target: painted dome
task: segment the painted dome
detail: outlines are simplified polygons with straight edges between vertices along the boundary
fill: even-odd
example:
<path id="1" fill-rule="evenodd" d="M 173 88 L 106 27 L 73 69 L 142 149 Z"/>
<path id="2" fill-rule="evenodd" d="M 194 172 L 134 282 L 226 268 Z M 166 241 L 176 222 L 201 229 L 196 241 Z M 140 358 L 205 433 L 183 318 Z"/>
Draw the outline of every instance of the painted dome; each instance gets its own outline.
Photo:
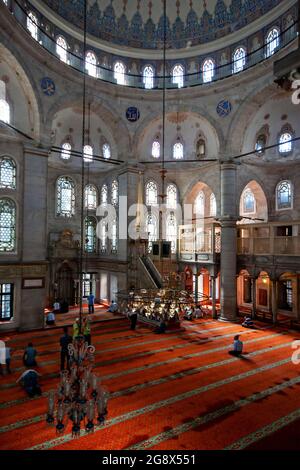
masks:
<path id="1" fill-rule="evenodd" d="M 167 24 L 167 47 L 177 49 L 207 43 L 239 30 L 267 13 L 284 0 L 166 0 Z M 88 14 L 87 19 L 88 33 L 104 41 L 128 47 L 150 49 L 161 49 L 163 42 L 164 27 L 163 0 L 88 0 Z M 43 0 L 44 4 L 65 20 L 77 27 L 83 28 L 83 18 L 84 0 Z"/>

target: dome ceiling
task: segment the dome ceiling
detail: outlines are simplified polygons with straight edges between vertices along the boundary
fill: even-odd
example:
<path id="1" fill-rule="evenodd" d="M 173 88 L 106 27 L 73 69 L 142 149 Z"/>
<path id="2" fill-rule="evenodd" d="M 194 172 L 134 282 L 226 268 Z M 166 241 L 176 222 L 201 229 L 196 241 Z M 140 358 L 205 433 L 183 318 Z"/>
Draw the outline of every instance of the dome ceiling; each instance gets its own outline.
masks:
<path id="1" fill-rule="evenodd" d="M 184 48 L 188 45 L 195 45 L 209 42 L 238 30 L 260 17 L 279 4 L 283 0 L 167 0 L 167 48 Z M 137 48 L 153 49 L 162 48 L 164 22 L 163 15 L 163 0 L 88 0 L 88 33 L 106 41 L 120 45 Z M 84 0 L 43 0 L 45 4 L 60 16 L 77 27 L 83 28 L 83 10 Z"/>

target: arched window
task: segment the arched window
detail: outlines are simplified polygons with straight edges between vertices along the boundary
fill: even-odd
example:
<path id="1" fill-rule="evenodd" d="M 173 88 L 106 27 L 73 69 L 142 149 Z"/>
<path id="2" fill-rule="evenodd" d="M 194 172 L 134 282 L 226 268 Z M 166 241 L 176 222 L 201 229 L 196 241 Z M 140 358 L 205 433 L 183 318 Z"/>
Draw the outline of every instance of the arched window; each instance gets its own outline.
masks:
<path id="1" fill-rule="evenodd" d="M 148 252 L 150 253 L 152 252 L 152 248 L 153 242 L 157 240 L 158 236 L 158 228 L 157 219 L 155 215 L 149 212 L 147 216 L 147 228 L 146 228 L 148 235 Z"/>
<path id="2" fill-rule="evenodd" d="M 92 253 L 96 252 L 96 240 L 97 242 L 96 232 L 97 220 L 93 217 L 89 216 L 85 218 L 85 251 L 91 253 Z"/>
<path id="3" fill-rule="evenodd" d="M 8 157 L 1 157 L 0 160 L 0 188 L 3 188 L 16 189 L 16 165 L 12 158 Z"/>
<path id="4" fill-rule="evenodd" d="M 257 139 L 255 147 L 255 149 L 258 154 L 262 154 L 264 153 L 264 149 L 266 145 L 266 136 L 263 134 L 262 134 L 258 136 Z"/>
<path id="5" fill-rule="evenodd" d="M 66 217 L 72 217 L 75 213 L 75 186 L 73 180 L 69 177 L 62 176 L 58 178 L 57 183 L 57 207 L 56 212 L 57 216 Z"/>
<path id="6" fill-rule="evenodd" d="M 90 184 L 85 187 L 85 193 L 84 198 L 85 204 L 85 208 L 90 210 L 94 210 L 97 208 L 98 198 L 97 189 L 94 185 Z"/>
<path id="7" fill-rule="evenodd" d="M 277 209 L 288 209 L 292 207 L 292 187 L 290 182 L 286 180 L 280 182 L 277 186 L 276 191 Z"/>
<path id="8" fill-rule="evenodd" d="M 216 202 L 216 198 L 214 193 L 211 193 L 210 198 L 210 216 L 215 217 L 217 212 Z"/>
<path id="9" fill-rule="evenodd" d="M 101 189 L 101 205 L 106 206 L 108 201 L 108 188 L 106 184 L 103 184 L 102 188 Z"/>
<path id="10" fill-rule="evenodd" d="M 61 36 L 58 36 L 56 42 L 56 52 L 62 62 L 67 63 L 67 59 L 68 53 L 67 51 L 68 47 L 66 40 Z"/>
<path id="11" fill-rule="evenodd" d="M 14 201 L 8 198 L 1 198 L 0 201 L 0 252 L 11 252 L 15 251 L 16 247 L 16 206 Z"/>
<path id="12" fill-rule="evenodd" d="M 269 57 L 274 54 L 274 53 L 279 46 L 279 30 L 276 28 L 274 28 L 270 30 L 266 38 L 266 57 Z"/>
<path id="13" fill-rule="evenodd" d="M 125 67 L 123 63 L 119 61 L 114 64 L 114 78 L 119 85 L 125 85 Z"/>
<path id="14" fill-rule="evenodd" d="M 100 223 L 100 243 L 101 251 L 102 253 L 106 252 L 107 248 L 107 225 L 104 219 L 102 219 Z"/>
<path id="15" fill-rule="evenodd" d="M 292 136 L 290 133 L 286 132 L 285 132 L 281 134 L 279 138 L 279 152 L 283 154 L 288 153 L 292 151 L 292 144 L 291 139 L 292 141 Z"/>
<path id="16" fill-rule="evenodd" d="M 195 200 L 194 205 L 194 212 L 197 218 L 198 217 L 200 216 L 202 218 L 204 217 L 205 205 L 205 198 L 204 193 L 201 189 L 198 194 Z"/>
<path id="17" fill-rule="evenodd" d="M 171 242 L 171 253 L 174 254 L 176 253 L 177 241 L 177 223 L 175 215 L 172 211 L 168 216 L 167 219 L 166 236 L 166 240 Z"/>
<path id="18" fill-rule="evenodd" d="M 206 83 L 211 82 L 213 79 L 215 71 L 215 64 L 213 60 L 211 59 L 206 59 L 203 63 L 202 67 L 203 77 L 203 82 Z"/>
<path id="19" fill-rule="evenodd" d="M 111 158 L 111 149 L 109 144 L 108 143 L 104 143 L 102 147 L 102 153 L 104 158 L 107 159 Z"/>
<path id="20" fill-rule="evenodd" d="M 93 161 L 93 148 L 89 145 L 85 145 L 83 149 L 84 157 L 84 161 L 87 163 L 89 163 Z"/>
<path id="21" fill-rule="evenodd" d="M 90 76 L 97 77 L 97 59 L 95 53 L 94 53 L 90 51 L 86 53 L 85 62 L 85 68 Z"/>
<path id="22" fill-rule="evenodd" d="M 113 221 L 112 220 L 111 235 L 111 251 L 112 253 L 116 253 L 117 251 L 117 241 L 118 243 L 117 234 L 117 229 L 118 223 L 117 225 L 117 220 L 115 217 Z"/>
<path id="23" fill-rule="evenodd" d="M 33 12 L 29 12 L 27 18 L 27 28 L 33 38 L 36 40 L 38 39 L 38 21 L 36 16 Z"/>
<path id="24" fill-rule="evenodd" d="M 10 121 L 10 107 L 8 103 L 5 99 L 0 99 L 0 120 L 6 123 L 9 123 Z"/>
<path id="25" fill-rule="evenodd" d="M 152 150 L 151 154 L 153 158 L 160 158 L 160 142 L 156 140 L 152 143 Z"/>
<path id="26" fill-rule="evenodd" d="M 172 72 L 172 82 L 173 84 L 177 84 L 178 88 L 180 88 L 184 86 L 184 67 L 180 64 L 178 64 L 174 66 Z"/>
<path id="27" fill-rule="evenodd" d="M 172 209 L 176 209 L 177 205 L 177 189 L 175 185 L 173 184 L 169 184 L 167 187 L 166 193 L 167 197 L 166 200 L 166 204 L 167 208 Z"/>
<path id="28" fill-rule="evenodd" d="M 256 209 L 255 197 L 251 189 L 249 188 L 248 188 L 244 190 L 242 196 L 242 204 L 243 214 L 246 214 L 255 213 Z"/>
<path id="29" fill-rule="evenodd" d="M 70 143 L 67 142 L 62 144 L 61 155 L 60 155 L 63 160 L 69 160 L 71 155 L 71 147 Z"/>
<path id="30" fill-rule="evenodd" d="M 156 206 L 158 203 L 158 189 L 157 184 L 153 181 L 149 181 L 146 186 L 146 205 L 151 206 Z"/>
<path id="31" fill-rule="evenodd" d="M 196 156 L 199 158 L 204 156 L 206 151 L 206 147 L 205 140 L 201 137 L 200 137 L 197 142 L 196 147 Z"/>
<path id="32" fill-rule="evenodd" d="M 245 66 L 246 62 L 246 51 L 244 47 L 240 47 L 236 49 L 233 55 L 233 73 L 237 73 L 243 70 Z"/>
<path id="33" fill-rule="evenodd" d="M 112 181 L 111 190 L 111 202 L 114 206 L 118 204 L 118 182 L 115 180 Z"/>
<path id="34" fill-rule="evenodd" d="M 144 66 L 143 75 L 143 82 L 146 89 L 152 89 L 154 85 L 154 70 L 152 66 L 148 65 L 145 68 Z"/>
<path id="35" fill-rule="evenodd" d="M 183 144 L 180 142 L 176 142 L 173 146 L 173 158 L 176 159 L 183 159 L 184 155 L 183 148 Z"/>

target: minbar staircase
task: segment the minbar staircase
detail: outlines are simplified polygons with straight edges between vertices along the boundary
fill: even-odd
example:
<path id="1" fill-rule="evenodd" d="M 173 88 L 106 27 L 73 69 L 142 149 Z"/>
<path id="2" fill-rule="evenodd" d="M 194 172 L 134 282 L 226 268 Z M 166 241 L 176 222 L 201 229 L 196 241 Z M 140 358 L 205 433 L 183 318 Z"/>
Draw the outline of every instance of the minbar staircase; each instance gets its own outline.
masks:
<path id="1" fill-rule="evenodd" d="M 152 261 L 148 256 L 142 255 L 144 256 L 139 257 L 139 266 L 147 280 L 147 284 L 149 284 L 149 287 L 156 288 L 162 288 L 163 284 L 162 276 Z"/>

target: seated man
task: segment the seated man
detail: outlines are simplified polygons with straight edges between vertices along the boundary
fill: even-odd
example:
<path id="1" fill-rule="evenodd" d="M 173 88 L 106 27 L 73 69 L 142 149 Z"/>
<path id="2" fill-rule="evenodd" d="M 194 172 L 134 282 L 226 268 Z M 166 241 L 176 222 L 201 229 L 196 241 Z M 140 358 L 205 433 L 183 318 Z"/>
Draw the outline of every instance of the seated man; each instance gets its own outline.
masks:
<path id="1" fill-rule="evenodd" d="M 108 312 L 115 313 L 117 311 L 118 307 L 117 303 L 113 300 L 112 300 L 111 304 L 108 310 Z"/>
<path id="2" fill-rule="evenodd" d="M 241 356 L 242 354 L 243 349 L 243 345 L 242 341 L 239 340 L 239 335 L 235 335 L 237 336 L 234 336 L 233 348 L 234 349 L 229 351 L 229 354 L 236 356 Z"/>
<path id="3" fill-rule="evenodd" d="M 254 327 L 254 323 L 250 316 L 251 315 L 246 315 L 244 319 L 244 322 L 242 324 L 243 327 L 247 327 L 250 328 Z"/>
<path id="4" fill-rule="evenodd" d="M 27 393 L 30 397 L 34 397 L 36 395 L 41 395 L 41 389 L 38 383 L 38 376 L 41 376 L 33 369 L 29 369 L 24 372 L 23 373 L 16 382 L 16 383 L 21 382 L 21 384 L 24 388 Z"/>
<path id="5" fill-rule="evenodd" d="M 161 334 L 161 333 L 165 333 L 166 329 L 166 322 L 165 324 L 164 320 L 161 320 L 160 324 L 154 331 L 154 333 Z"/>
<path id="6" fill-rule="evenodd" d="M 49 325 L 55 325 L 55 316 L 54 312 L 49 312 L 46 317 L 46 324 Z"/>

